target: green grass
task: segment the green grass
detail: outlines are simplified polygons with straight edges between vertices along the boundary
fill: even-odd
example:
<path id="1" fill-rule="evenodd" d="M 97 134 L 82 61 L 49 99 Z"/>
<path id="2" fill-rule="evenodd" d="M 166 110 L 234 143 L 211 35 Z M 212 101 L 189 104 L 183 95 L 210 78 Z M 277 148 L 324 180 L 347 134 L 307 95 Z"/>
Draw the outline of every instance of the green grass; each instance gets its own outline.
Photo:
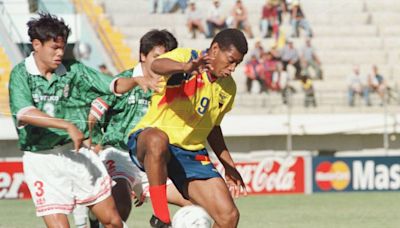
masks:
<path id="1" fill-rule="evenodd" d="M 383 193 L 376 192 L 372 193 L 337 193 L 306 195 L 255 196 L 244 197 L 237 200 L 237 204 L 241 213 L 241 218 L 239 226 L 245 228 L 252 227 L 267 228 L 321 228 L 396 228 L 400 227 L 400 193 Z M 42 219 L 35 217 L 33 203 L 29 200 L 0 200 L 0 227 L 9 228 L 44 227 Z M 149 203 L 139 208 L 134 209 L 128 221 L 128 227 L 149 227 L 148 222 L 151 215 L 151 208 Z M 173 214 L 178 209 L 175 207 L 170 207 Z"/>

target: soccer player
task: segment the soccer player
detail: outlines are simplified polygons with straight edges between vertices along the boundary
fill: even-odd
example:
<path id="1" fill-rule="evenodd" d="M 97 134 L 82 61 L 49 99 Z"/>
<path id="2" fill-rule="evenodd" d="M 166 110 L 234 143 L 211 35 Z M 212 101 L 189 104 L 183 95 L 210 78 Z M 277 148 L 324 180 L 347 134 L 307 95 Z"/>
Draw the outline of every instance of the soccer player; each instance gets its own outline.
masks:
<path id="1" fill-rule="evenodd" d="M 114 78 L 104 75 L 76 61 L 64 65 L 62 61 L 70 29 L 63 20 L 49 14 L 39 14 L 39 18 L 32 18 L 28 23 L 28 34 L 32 43 L 33 53 L 12 70 L 9 83 L 10 105 L 19 138 L 19 148 L 24 151 L 23 162 L 25 177 L 36 208 L 36 215 L 43 218 L 47 227 L 69 227 L 67 216 L 77 204 L 88 206 L 105 227 L 124 227 L 111 194 L 111 179 L 97 154 L 88 148 L 83 147 L 84 139 L 89 138 L 87 121 L 91 101 L 100 96 L 115 93 L 123 93 L 130 90 L 133 86 L 138 84 L 137 80 Z"/>
<path id="2" fill-rule="evenodd" d="M 246 38 L 242 32 L 236 29 L 226 29 L 217 34 L 211 44 L 209 49 L 202 51 L 184 48 L 178 48 L 159 57 L 152 63 L 151 69 L 156 73 L 163 76 L 162 89 L 157 93 L 153 93 L 148 112 L 130 133 L 128 144 L 132 158 L 137 166 L 145 170 L 149 180 L 150 188 L 150 196 L 154 214 L 150 221 L 152 227 L 167 227 L 171 224 L 166 194 L 166 181 L 168 176 L 184 197 L 192 202 L 201 206 L 211 215 L 215 222 L 214 227 L 236 227 L 239 220 L 239 212 L 233 201 L 233 197 L 238 197 L 241 189 L 246 195 L 245 186 L 225 144 L 220 126 L 223 117 L 232 107 L 236 91 L 236 86 L 231 74 L 242 60 L 248 50 Z M 226 184 L 210 161 L 205 146 L 206 140 L 226 169 Z"/>
<path id="3" fill-rule="evenodd" d="M 146 88 L 137 87 L 119 97 L 113 96 L 114 100 L 108 108 L 102 104 L 106 103 L 100 98 L 96 99 L 93 103 L 89 120 L 92 126 L 96 121 L 103 121 L 104 132 L 101 144 L 104 150 L 100 151 L 99 154 L 111 177 L 117 183 L 112 189 L 112 194 L 116 203 L 117 208 L 122 219 L 126 222 L 132 207 L 131 192 L 134 191 L 135 197 L 139 200 L 135 203 L 137 206 L 142 204 L 144 199 L 148 194 L 147 179 L 146 175 L 133 164 L 129 156 L 127 144 L 129 131 L 133 128 L 147 111 L 151 96 L 153 91 Z M 177 47 L 177 42 L 174 36 L 169 32 L 165 30 L 152 30 L 143 35 L 140 41 L 140 63 L 133 68 L 120 73 L 117 77 L 139 77 L 150 82 L 155 88 L 160 77 L 152 73 L 150 67 L 152 62 L 160 55 Z M 184 199 L 171 182 L 169 186 L 169 202 L 181 206 L 190 204 L 190 202 Z M 142 184 L 143 183 L 145 191 L 143 193 Z M 95 134 L 100 132 L 92 132 Z"/>

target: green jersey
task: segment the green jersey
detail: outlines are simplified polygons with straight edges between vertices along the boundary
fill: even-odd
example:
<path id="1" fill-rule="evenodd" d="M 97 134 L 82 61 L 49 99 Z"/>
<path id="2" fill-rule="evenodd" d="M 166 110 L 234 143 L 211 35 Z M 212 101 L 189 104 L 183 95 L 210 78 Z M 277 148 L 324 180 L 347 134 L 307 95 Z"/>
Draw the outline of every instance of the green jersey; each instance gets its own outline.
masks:
<path id="1" fill-rule="evenodd" d="M 49 81 L 39 72 L 32 54 L 13 69 L 11 73 L 9 85 L 10 101 L 10 105 L 19 138 L 19 147 L 25 151 L 38 151 L 50 149 L 58 145 L 62 145 L 72 141 L 65 130 L 52 128 L 44 128 L 30 125 L 22 126 L 18 123 L 18 117 L 31 109 L 36 108 L 44 112 L 53 117 L 64 119 L 73 123 L 88 137 L 88 128 L 87 119 L 91 102 L 97 97 L 107 94 L 112 94 L 111 87 L 114 79 L 86 66 L 79 62 L 75 61 L 66 65 L 60 65 L 53 74 Z"/>
<path id="2" fill-rule="evenodd" d="M 102 142 L 102 145 L 110 145 L 119 149 L 128 150 L 127 145 L 129 132 L 139 121 L 142 117 L 146 114 L 151 97 L 152 92 L 147 90 L 146 94 L 138 85 L 134 89 L 120 97 L 116 97 L 114 102 L 106 114 L 104 130 L 105 130 Z M 133 69 L 127 70 L 116 76 L 120 77 L 144 76 L 140 63 Z"/>

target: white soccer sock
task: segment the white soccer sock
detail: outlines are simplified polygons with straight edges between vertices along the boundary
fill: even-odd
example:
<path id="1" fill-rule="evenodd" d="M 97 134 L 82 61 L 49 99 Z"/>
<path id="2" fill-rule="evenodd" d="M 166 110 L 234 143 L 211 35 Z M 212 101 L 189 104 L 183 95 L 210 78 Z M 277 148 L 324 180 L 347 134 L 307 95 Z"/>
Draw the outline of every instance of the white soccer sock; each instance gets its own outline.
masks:
<path id="1" fill-rule="evenodd" d="M 80 205 L 76 205 L 76 206 L 73 211 L 73 216 L 76 228 L 82 228 L 87 227 L 87 216 L 88 208 L 85 206 Z"/>

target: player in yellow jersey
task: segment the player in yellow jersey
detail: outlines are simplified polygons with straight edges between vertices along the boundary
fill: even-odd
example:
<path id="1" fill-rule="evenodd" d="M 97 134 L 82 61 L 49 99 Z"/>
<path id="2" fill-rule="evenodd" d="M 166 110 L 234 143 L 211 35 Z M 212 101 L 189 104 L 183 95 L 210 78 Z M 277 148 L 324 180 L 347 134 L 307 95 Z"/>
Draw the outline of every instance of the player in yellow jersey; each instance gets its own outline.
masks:
<path id="1" fill-rule="evenodd" d="M 220 126 L 223 116 L 231 110 L 236 92 L 236 86 L 231 74 L 242 60 L 248 49 L 246 39 L 242 32 L 236 29 L 226 29 L 217 34 L 211 44 L 209 49 L 202 51 L 184 48 L 178 48 L 161 56 L 152 63 L 151 69 L 157 74 L 162 75 L 162 89 L 158 92 L 153 93 L 148 112 L 131 132 L 128 145 L 132 159 L 137 166 L 145 171 L 148 177 L 150 186 L 150 194 L 154 214 L 149 223 L 154 227 L 168 227 L 170 223 L 170 217 L 167 203 L 165 180 L 169 177 L 183 196 L 190 201 L 203 207 L 211 215 L 215 222 L 214 227 L 236 227 L 239 220 L 239 212 L 233 201 L 233 197 L 238 197 L 241 190 L 246 194 L 245 186 L 225 144 Z M 207 141 L 225 168 L 225 182 L 210 161 L 205 146 Z"/>

